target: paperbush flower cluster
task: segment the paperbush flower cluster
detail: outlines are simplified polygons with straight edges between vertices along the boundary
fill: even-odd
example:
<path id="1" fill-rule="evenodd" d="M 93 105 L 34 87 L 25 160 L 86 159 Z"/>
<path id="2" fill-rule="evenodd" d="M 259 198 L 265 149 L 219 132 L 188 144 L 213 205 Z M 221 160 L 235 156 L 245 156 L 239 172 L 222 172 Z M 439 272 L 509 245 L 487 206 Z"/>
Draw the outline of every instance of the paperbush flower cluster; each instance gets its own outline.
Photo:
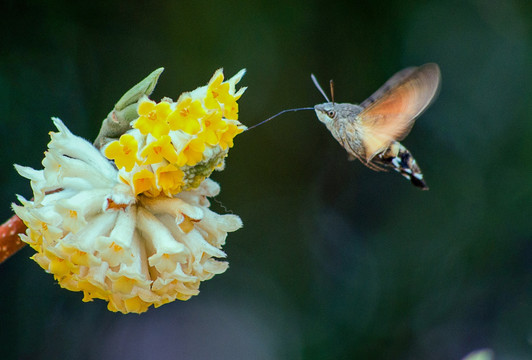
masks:
<path id="1" fill-rule="evenodd" d="M 134 188 L 135 194 L 143 194 L 154 197 L 162 193 L 168 196 L 196 187 L 216 168 L 223 166 L 223 162 L 229 148 L 233 146 L 233 138 L 245 129 L 238 121 L 238 106 L 237 101 L 246 89 L 244 87 L 235 93 L 235 84 L 243 77 L 244 71 L 240 72 L 232 78 L 225 82 L 222 70 L 217 70 L 207 86 L 182 94 L 176 102 L 166 99 L 156 103 L 146 98 L 141 99 L 138 108 L 139 118 L 132 123 L 133 129 L 122 135 L 118 141 L 111 142 L 104 150 L 106 156 L 115 161 L 120 177 Z"/>
<path id="2" fill-rule="evenodd" d="M 156 307 L 177 299 L 186 300 L 199 293 L 199 283 L 225 271 L 229 265 L 219 259 L 226 256 L 222 249 L 227 233 L 238 229 L 242 225 L 238 215 L 218 215 L 210 210 L 208 198 L 219 194 L 219 186 L 208 177 L 214 169 L 221 169 L 234 137 L 246 128 L 238 121 L 238 100 L 246 88 L 235 91 L 235 85 L 243 76 L 244 70 L 225 82 L 222 71 L 218 70 L 206 86 L 181 95 L 175 103 L 168 98 L 156 103 L 145 97 L 138 101 L 138 118 L 131 123 L 132 128 L 100 150 L 85 140 L 72 134 L 59 119 L 52 119 L 59 132 L 52 133 L 41 171 L 16 165 L 17 172 L 30 180 L 34 199 L 28 200 L 18 196 L 21 205 L 12 205 L 15 211 L 28 227 L 26 234 L 20 237 L 38 252 L 32 258 L 66 289 L 84 292 L 84 302 L 95 298 L 106 300 L 110 311 L 142 313 L 152 305 Z"/>

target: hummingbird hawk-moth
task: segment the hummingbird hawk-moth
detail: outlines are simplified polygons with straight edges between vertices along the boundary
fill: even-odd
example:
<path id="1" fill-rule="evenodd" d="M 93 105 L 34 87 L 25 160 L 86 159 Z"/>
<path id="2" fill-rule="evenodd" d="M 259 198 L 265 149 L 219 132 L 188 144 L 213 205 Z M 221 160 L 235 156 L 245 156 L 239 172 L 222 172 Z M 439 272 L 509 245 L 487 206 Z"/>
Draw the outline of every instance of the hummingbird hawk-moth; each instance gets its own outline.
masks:
<path id="1" fill-rule="evenodd" d="M 400 143 L 409 133 L 415 121 L 434 99 L 439 89 L 440 83 L 440 70 L 437 64 L 430 63 L 417 67 L 410 67 L 402 70 L 395 74 L 373 94 L 359 105 L 347 103 L 336 103 L 334 99 L 333 88 L 331 80 L 331 102 L 312 74 L 312 81 L 328 102 L 309 107 L 283 110 L 279 113 L 247 129 L 252 129 L 286 112 L 305 110 L 314 110 L 318 118 L 327 128 L 333 136 L 348 153 L 351 160 L 356 158 L 369 168 L 378 171 L 395 170 L 409 180 L 414 185 L 424 190 L 428 190 L 421 171 L 410 151 Z"/>
<path id="2" fill-rule="evenodd" d="M 366 166 L 377 171 L 392 169 L 398 172 L 410 181 L 414 185 L 424 190 L 428 190 L 421 171 L 410 151 L 400 143 L 409 133 L 416 119 L 431 103 L 438 91 L 440 83 L 440 70 L 437 64 L 430 63 L 417 67 L 410 67 L 400 71 L 391 77 L 386 83 L 367 99 L 359 105 L 334 102 L 332 83 L 331 88 L 332 102 L 328 99 L 312 74 L 312 78 L 317 88 L 324 96 L 327 102 L 313 106 L 318 118 L 348 153 L 351 159 L 357 158 Z"/>

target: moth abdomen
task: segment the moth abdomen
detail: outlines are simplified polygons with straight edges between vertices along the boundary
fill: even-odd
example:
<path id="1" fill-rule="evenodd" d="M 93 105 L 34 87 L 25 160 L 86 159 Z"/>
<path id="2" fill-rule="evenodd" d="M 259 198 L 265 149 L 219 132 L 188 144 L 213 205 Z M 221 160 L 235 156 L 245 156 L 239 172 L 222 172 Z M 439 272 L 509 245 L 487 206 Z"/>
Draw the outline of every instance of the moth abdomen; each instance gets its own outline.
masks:
<path id="1" fill-rule="evenodd" d="M 373 158 L 373 162 L 384 165 L 386 167 L 391 168 L 398 172 L 410 181 L 415 186 L 425 190 L 429 189 L 424 180 L 422 172 L 415 159 L 407 148 L 395 140 L 388 148 Z"/>

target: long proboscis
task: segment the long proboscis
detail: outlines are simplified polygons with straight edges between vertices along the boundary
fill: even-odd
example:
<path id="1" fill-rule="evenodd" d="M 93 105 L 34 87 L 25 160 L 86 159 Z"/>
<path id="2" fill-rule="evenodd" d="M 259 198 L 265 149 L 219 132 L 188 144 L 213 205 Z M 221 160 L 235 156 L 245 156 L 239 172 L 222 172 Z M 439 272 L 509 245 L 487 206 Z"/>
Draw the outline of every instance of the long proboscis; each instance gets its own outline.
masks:
<path id="1" fill-rule="evenodd" d="M 301 108 L 287 109 L 282 111 L 276 114 L 265 120 L 258 123 L 247 128 L 246 131 L 248 131 L 265 123 L 273 119 L 282 114 L 287 112 L 291 112 L 305 110 L 314 110 L 314 108 L 312 107 L 303 107 L 305 108 Z"/>

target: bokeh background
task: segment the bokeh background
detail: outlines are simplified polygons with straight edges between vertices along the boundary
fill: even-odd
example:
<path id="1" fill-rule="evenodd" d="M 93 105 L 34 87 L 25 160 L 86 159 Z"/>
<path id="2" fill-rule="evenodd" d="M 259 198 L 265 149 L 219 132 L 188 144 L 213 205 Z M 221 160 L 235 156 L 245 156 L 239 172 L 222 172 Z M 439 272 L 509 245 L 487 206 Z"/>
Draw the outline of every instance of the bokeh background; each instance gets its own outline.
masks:
<path id="1" fill-rule="evenodd" d="M 81 303 L 81 294 L 63 290 L 29 258 L 33 250 L 26 248 L 0 266 L 0 359 L 460 359 L 473 350 L 490 347 L 499 359 L 532 359 L 532 2 L 527 0 L 483 1 L 390 0 L 359 2 L 312 1 L 94 1 L 90 2 L 7 0 L 1 4 L 0 41 L 0 218 L 9 219 L 16 192 L 30 197 L 30 185 L 14 172 L 13 162 L 38 168 L 52 129 L 51 116 L 59 116 L 75 134 L 94 140 L 101 121 L 124 92 L 160 65 L 166 68 L 152 98 L 172 97 L 206 83 L 219 66 L 230 76 L 245 66 L 248 72 L 241 84 L 250 87 L 240 101 L 240 120 L 250 126 L 281 110 L 324 102 L 308 76 L 314 72 L 324 85 L 334 78 L 336 101 L 360 103 L 395 72 L 407 66 L 436 62 L 441 66 L 443 83 L 439 98 L 419 120 L 404 144 L 414 153 L 432 190 L 422 193 L 396 174 L 372 172 L 357 162 L 348 162 L 346 154 L 311 112 L 290 113 L 236 138 L 225 171 L 212 176 L 223 188 L 216 200 L 241 217 L 246 226 L 226 239 L 230 270 L 201 285 L 201 295 L 186 302 L 175 302 L 138 316 L 109 313 L 104 302 Z M 212 205 L 219 212 L 225 211 L 217 202 Z"/>

